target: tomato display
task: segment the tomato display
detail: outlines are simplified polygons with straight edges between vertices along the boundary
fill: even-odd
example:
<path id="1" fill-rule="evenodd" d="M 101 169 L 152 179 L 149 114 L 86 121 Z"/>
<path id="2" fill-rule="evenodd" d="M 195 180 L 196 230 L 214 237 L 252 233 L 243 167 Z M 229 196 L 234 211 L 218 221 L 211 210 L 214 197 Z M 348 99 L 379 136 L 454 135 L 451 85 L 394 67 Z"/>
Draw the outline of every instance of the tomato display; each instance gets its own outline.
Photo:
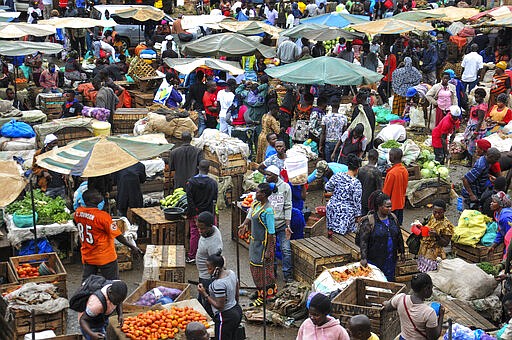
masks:
<path id="1" fill-rule="evenodd" d="M 29 278 L 36 277 L 40 276 L 39 270 L 39 266 L 33 266 L 28 263 L 24 263 L 16 267 L 16 270 L 20 278 Z"/>
<path id="2" fill-rule="evenodd" d="M 210 327 L 205 316 L 191 307 L 185 307 L 181 308 L 173 307 L 168 310 L 152 310 L 130 317 L 125 318 L 123 325 L 121 328 L 128 338 L 135 340 L 146 340 L 169 339 L 174 339 L 180 331 L 184 331 L 188 323 L 196 321 L 204 324 L 206 328 Z"/>

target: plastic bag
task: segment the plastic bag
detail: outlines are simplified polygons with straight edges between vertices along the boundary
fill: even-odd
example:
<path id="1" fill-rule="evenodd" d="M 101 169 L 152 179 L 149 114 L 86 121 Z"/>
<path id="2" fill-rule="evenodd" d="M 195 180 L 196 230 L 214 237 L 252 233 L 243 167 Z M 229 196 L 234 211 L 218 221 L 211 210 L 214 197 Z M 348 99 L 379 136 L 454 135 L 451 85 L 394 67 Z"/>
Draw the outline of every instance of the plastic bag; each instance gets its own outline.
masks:
<path id="1" fill-rule="evenodd" d="M 35 247 L 34 240 L 29 240 L 29 241 L 23 244 L 19 251 L 18 256 L 21 256 L 35 254 Z M 39 239 L 37 243 L 38 249 L 38 254 L 50 253 L 54 251 L 51 245 L 47 239 L 43 238 L 44 239 Z"/>
<path id="2" fill-rule="evenodd" d="M 498 226 L 496 222 L 492 222 L 487 224 L 487 228 L 485 233 L 480 242 L 483 245 L 489 247 L 494 243 L 494 240 L 498 231 Z"/>
<path id="3" fill-rule="evenodd" d="M 13 120 L 3 125 L 0 132 L 3 137 L 16 138 L 30 138 L 35 137 L 36 134 L 30 125 L 26 123 Z"/>
<path id="4" fill-rule="evenodd" d="M 375 114 L 377 123 L 381 123 L 386 124 L 393 120 L 401 119 L 399 118 L 401 117 L 397 115 L 392 113 L 390 108 L 384 106 L 380 106 L 378 107 L 374 107 L 373 110 Z"/>
<path id="5" fill-rule="evenodd" d="M 409 127 L 412 128 L 425 128 L 426 126 L 424 115 L 422 108 L 411 107 L 409 111 L 409 116 L 410 120 Z"/>
<path id="6" fill-rule="evenodd" d="M 108 121 L 108 120 L 110 116 L 110 110 L 105 108 L 93 107 L 84 106 L 82 110 L 82 116 L 86 117 L 90 117 L 96 119 L 100 121 Z"/>
<path id="7" fill-rule="evenodd" d="M 412 140 L 408 139 L 403 143 L 401 148 L 403 152 L 402 162 L 407 166 L 414 162 L 418 157 L 420 155 L 421 151 L 420 147 Z"/>
<path id="8" fill-rule="evenodd" d="M 164 79 L 158 89 L 153 100 L 154 103 L 165 105 L 165 104 L 167 100 L 170 96 L 174 86 L 170 86 L 166 79 Z"/>
<path id="9" fill-rule="evenodd" d="M 458 224 L 454 230 L 454 234 L 452 237 L 452 242 L 458 243 L 464 245 L 475 246 L 481 239 L 487 231 L 487 223 L 492 221 L 488 216 L 484 215 L 480 212 L 475 210 L 464 210 L 461 215 L 459 219 Z"/>
<path id="10" fill-rule="evenodd" d="M 359 111 L 358 116 L 353 120 L 348 128 L 349 131 L 353 130 L 356 126 L 356 125 L 360 123 L 362 124 L 364 128 L 364 132 L 363 133 L 365 137 L 369 140 L 372 140 L 372 128 L 370 123 L 364 111 L 364 109 L 362 105 L 358 105 Z"/>
<path id="11" fill-rule="evenodd" d="M 164 297 L 170 298 L 174 301 L 182 292 L 181 290 L 167 287 L 159 286 L 145 293 L 135 304 L 139 306 L 152 306 L 158 303 L 158 301 Z"/>

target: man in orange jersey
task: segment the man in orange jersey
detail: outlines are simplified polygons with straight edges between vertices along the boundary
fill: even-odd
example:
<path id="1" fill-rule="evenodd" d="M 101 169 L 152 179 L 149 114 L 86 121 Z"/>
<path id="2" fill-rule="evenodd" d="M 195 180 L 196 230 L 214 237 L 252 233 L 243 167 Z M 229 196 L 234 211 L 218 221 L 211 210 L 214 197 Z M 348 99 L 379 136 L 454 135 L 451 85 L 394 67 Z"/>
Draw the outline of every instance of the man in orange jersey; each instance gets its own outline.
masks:
<path id="1" fill-rule="evenodd" d="M 387 172 L 382 191 L 391 198 L 392 208 L 392 212 L 396 215 L 400 226 L 403 224 L 403 210 L 405 206 L 405 196 L 408 184 L 408 171 L 402 163 L 402 159 L 403 153 L 401 149 L 397 148 L 392 148 L 389 153 L 389 161 L 393 164 L 391 168 L 387 170 Z"/>
<path id="2" fill-rule="evenodd" d="M 74 214 L 74 221 L 77 226 L 81 243 L 81 248 L 82 260 L 84 267 L 82 282 L 88 277 L 93 274 L 97 274 L 99 270 L 106 279 L 113 280 L 119 279 L 119 270 L 117 260 L 117 255 L 115 249 L 114 239 L 130 248 L 135 252 L 141 254 L 142 252 L 135 244 L 131 244 L 127 241 L 111 218 L 110 214 L 102 210 L 104 203 L 104 198 L 98 191 L 91 189 L 83 192 L 83 199 L 86 207 L 79 207 Z"/>

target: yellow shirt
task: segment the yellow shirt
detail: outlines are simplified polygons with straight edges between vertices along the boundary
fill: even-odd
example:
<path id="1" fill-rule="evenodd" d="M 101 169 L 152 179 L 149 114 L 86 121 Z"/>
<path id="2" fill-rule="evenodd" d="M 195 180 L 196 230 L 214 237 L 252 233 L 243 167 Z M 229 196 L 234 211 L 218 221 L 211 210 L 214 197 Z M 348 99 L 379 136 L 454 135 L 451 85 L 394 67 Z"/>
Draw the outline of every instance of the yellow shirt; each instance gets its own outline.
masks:
<path id="1" fill-rule="evenodd" d="M 371 335 L 367 340 L 379 340 L 379 337 L 375 334 L 372 332 Z"/>

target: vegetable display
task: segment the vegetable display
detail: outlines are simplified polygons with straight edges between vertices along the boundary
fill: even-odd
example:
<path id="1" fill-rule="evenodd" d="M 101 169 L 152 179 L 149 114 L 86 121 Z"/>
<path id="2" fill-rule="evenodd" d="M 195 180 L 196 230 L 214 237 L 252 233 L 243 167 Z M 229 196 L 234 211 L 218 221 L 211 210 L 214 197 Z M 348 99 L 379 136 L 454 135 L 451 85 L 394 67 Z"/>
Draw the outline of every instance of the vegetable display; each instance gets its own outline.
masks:
<path id="1" fill-rule="evenodd" d="M 498 275 L 499 271 L 495 266 L 488 262 L 483 262 L 475 264 L 486 273 L 494 276 Z"/>
<path id="2" fill-rule="evenodd" d="M 153 339 L 174 339 L 180 331 L 184 331 L 188 323 L 193 322 L 200 322 L 204 324 L 206 328 L 210 328 L 206 317 L 191 307 L 178 308 L 173 306 L 170 310 L 151 310 L 132 317 L 126 317 L 121 328 L 128 338 L 144 340 Z"/>
<path id="3" fill-rule="evenodd" d="M 241 205 L 242 205 L 243 208 L 250 208 L 254 200 L 253 194 L 251 193 L 249 193 L 243 200 Z"/>
<path id="4" fill-rule="evenodd" d="M 16 269 L 17 273 L 20 278 L 26 278 L 39 277 L 40 275 L 39 271 L 39 267 L 33 266 L 27 263 L 17 266 Z"/>
<path id="5" fill-rule="evenodd" d="M 71 220 L 71 216 L 66 210 L 66 201 L 60 197 L 53 199 L 42 192 L 37 188 L 34 192 L 34 198 L 36 211 L 38 215 L 38 224 L 44 225 L 56 223 L 65 223 Z M 15 213 L 18 215 L 32 215 L 32 207 L 30 194 L 28 192 L 23 199 L 11 203 L 6 209 L 6 213 L 11 214 Z"/>
<path id="6" fill-rule="evenodd" d="M 446 180 L 449 176 L 449 169 L 443 165 L 438 162 L 434 160 L 434 155 L 430 151 L 426 150 L 422 150 L 418 159 L 418 162 L 422 168 L 420 171 L 423 179 L 430 178 L 435 178 L 439 177 Z"/>
<path id="7" fill-rule="evenodd" d="M 360 266 L 356 266 L 354 267 L 345 269 L 344 271 L 330 271 L 330 273 L 333 279 L 337 282 L 343 282 L 352 277 L 352 278 L 359 277 L 365 277 L 369 276 L 372 272 L 372 270 L 369 266 L 365 267 Z"/>
<path id="8" fill-rule="evenodd" d="M 145 293 L 135 304 L 139 306 L 152 306 L 158 303 L 164 297 L 172 299 L 171 303 L 183 292 L 178 289 L 161 286 L 159 286 Z"/>
<path id="9" fill-rule="evenodd" d="M 384 143 L 380 145 L 383 148 L 389 149 L 394 148 L 401 148 L 402 146 L 401 144 L 394 140 L 389 140 Z"/>
<path id="10" fill-rule="evenodd" d="M 169 195 L 160 201 L 160 204 L 164 207 L 177 207 L 182 208 L 186 210 L 187 208 L 187 200 L 186 193 L 183 188 L 176 188 L 171 195 Z"/>

